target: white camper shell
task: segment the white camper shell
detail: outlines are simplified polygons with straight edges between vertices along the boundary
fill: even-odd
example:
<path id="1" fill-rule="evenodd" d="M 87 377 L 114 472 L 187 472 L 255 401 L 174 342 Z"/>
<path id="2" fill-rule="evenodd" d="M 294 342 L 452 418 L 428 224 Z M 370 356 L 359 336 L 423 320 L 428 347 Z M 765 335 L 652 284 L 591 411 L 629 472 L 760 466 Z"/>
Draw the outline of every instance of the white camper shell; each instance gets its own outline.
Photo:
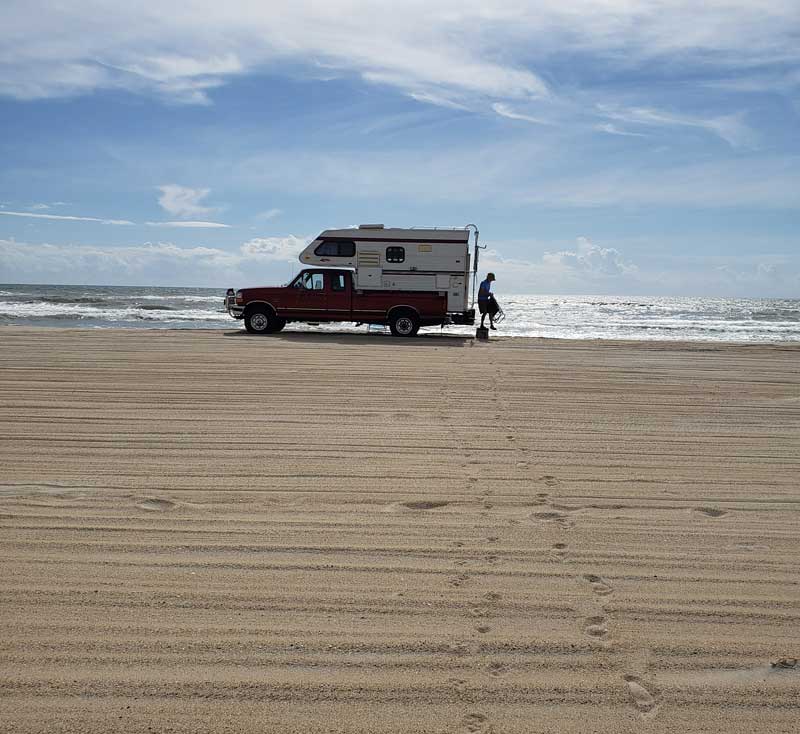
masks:
<path id="1" fill-rule="evenodd" d="M 376 224 L 354 228 L 324 231 L 301 252 L 299 259 L 304 266 L 353 267 L 355 287 L 360 290 L 434 291 L 447 294 L 447 312 L 466 312 L 469 307 L 470 264 L 469 239 L 471 225 L 461 228 L 389 228 Z M 475 244 L 477 249 L 477 229 L 475 229 Z"/>

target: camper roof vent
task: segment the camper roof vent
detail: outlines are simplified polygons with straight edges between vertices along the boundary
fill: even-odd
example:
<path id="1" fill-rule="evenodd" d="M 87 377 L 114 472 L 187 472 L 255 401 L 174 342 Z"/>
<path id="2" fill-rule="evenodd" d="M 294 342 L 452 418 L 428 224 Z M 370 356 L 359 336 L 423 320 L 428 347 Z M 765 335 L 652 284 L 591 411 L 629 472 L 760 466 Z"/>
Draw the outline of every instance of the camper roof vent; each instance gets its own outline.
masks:
<path id="1" fill-rule="evenodd" d="M 373 230 L 380 230 L 384 229 L 384 224 L 360 224 L 358 228 L 360 229 Z"/>

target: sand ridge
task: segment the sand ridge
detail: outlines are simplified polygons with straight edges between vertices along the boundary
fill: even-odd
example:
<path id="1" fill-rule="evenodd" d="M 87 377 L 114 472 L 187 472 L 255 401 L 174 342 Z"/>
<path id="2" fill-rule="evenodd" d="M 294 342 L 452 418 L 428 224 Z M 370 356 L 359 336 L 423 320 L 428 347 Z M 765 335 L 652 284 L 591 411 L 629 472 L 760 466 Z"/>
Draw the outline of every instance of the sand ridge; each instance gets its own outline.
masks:
<path id="1" fill-rule="evenodd" d="M 0 560 L 4 577 L 0 595 L 0 731 L 182 731 L 378 732 L 795 731 L 800 685 L 798 658 L 800 527 L 800 347 L 510 340 L 483 343 L 438 335 L 405 341 L 381 336 L 286 334 L 265 338 L 229 333 L 4 328 L 0 330 Z"/>

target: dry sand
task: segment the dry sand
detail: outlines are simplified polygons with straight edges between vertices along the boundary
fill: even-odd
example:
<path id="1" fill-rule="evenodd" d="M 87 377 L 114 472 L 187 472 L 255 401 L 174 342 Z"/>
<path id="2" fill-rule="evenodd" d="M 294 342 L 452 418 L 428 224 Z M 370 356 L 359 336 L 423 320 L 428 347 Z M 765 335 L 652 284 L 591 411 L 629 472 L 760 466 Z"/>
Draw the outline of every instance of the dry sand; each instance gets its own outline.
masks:
<path id="1" fill-rule="evenodd" d="M 485 344 L 440 335 L 406 341 L 380 336 L 286 334 L 263 338 L 221 332 L 91 331 L 0 329 L 0 564 L 0 730 L 19 732 L 790 732 L 800 723 L 800 668 L 771 668 L 777 659 L 800 657 L 800 347 L 499 340 Z"/>

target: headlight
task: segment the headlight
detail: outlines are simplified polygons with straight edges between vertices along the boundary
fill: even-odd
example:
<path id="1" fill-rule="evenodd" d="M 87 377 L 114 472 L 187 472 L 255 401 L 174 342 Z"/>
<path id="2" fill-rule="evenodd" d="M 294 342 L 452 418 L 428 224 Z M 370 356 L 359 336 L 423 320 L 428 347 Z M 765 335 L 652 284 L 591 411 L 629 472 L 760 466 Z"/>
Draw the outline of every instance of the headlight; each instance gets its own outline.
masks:
<path id="1" fill-rule="evenodd" d="M 235 299 L 237 304 L 241 304 L 243 301 L 243 295 L 241 290 L 238 290 L 235 295 Z"/>

